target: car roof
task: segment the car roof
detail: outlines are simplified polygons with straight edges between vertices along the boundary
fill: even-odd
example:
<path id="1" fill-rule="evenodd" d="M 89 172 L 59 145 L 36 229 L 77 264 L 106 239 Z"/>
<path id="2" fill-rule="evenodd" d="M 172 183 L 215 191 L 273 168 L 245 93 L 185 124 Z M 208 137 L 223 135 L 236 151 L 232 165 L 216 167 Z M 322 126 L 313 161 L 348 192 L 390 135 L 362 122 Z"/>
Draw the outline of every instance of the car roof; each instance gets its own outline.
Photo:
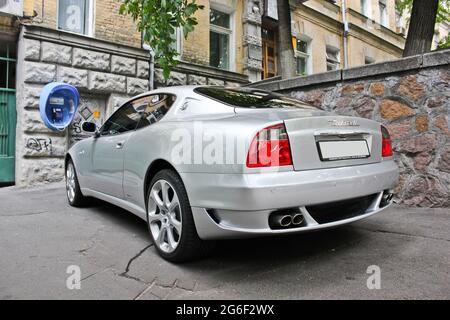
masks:
<path id="1" fill-rule="evenodd" d="M 227 89 L 245 92 L 264 92 L 273 94 L 277 94 L 275 93 L 250 87 L 223 86 L 211 85 L 181 85 L 177 86 L 171 86 L 163 87 L 150 91 L 145 92 L 132 98 L 137 98 L 151 94 L 164 93 L 171 93 L 177 95 L 181 95 L 185 96 L 193 93 L 196 88 L 206 87 L 217 88 Z"/>

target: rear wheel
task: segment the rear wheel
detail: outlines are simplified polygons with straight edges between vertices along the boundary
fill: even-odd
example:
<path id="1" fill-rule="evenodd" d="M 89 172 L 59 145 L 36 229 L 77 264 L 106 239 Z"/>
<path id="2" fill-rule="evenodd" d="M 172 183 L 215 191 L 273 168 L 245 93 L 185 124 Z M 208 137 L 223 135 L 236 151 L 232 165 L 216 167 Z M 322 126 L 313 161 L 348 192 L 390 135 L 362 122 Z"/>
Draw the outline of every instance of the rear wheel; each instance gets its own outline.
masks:
<path id="1" fill-rule="evenodd" d="M 158 252 L 164 259 L 175 262 L 180 262 L 194 259 L 206 254 L 212 247 L 212 242 L 206 242 L 201 240 L 198 236 L 193 219 L 191 210 L 187 194 L 181 179 L 175 171 L 168 169 L 164 169 L 156 174 L 151 181 L 147 197 L 147 216 L 148 226 L 154 245 Z"/>
<path id="2" fill-rule="evenodd" d="M 69 204 L 75 207 L 83 206 L 86 202 L 86 198 L 82 195 L 78 181 L 76 172 L 72 160 L 69 160 L 66 167 L 65 177 L 66 179 L 66 192 Z"/>

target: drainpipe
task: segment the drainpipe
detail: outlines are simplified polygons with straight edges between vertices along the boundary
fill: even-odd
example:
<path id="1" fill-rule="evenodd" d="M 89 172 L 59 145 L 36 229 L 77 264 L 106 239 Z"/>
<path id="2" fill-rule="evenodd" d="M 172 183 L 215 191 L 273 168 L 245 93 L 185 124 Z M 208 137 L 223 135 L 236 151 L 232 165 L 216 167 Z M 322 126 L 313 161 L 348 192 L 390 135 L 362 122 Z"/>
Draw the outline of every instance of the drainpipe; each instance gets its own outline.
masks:
<path id="1" fill-rule="evenodd" d="M 344 26 L 343 33 L 343 41 L 344 65 L 344 69 L 348 68 L 348 34 L 349 28 L 347 18 L 346 0 L 341 0 L 341 1 L 342 21 Z"/>
<path id="2" fill-rule="evenodd" d="M 148 86 L 148 90 L 150 91 L 154 89 L 154 56 L 152 50 L 150 50 L 149 53 L 149 71 Z"/>

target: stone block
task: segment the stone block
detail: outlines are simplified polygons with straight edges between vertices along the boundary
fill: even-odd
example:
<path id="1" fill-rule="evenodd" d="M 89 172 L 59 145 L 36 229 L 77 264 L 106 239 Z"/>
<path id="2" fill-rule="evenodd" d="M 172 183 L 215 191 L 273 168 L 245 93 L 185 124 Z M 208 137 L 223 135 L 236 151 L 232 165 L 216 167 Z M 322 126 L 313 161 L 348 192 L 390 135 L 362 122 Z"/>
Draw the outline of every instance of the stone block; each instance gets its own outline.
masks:
<path id="1" fill-rule="evenodd" d="M 115 55 L 111 56 L 111 72 L 120 74 L 134 76 L 136 73 L 136 60 L 131 58 L 124 57 Z"/>
<path id="2" fill-rule="evenodd" d="M 441 171 L 447 172 L 450 173 L 450 147 L 446 147 L 442 152 L 438 161 L 437 169 Z"/>
<path id="3" fill-rule="evenodd" d="M 124 76 L 107 73 L 91 71 L 90 70 L 88 78 L 89 77 L 88 89 L 94 92 L 107 93 L 117 92 L 118 93 L 126 93 L 126 77 Z"/>
<path id="4" fill-rule="evenodd" d="M 23 137 L 24 141 L 23 148 L 23 156 L 30 157 L 62 157 L 65 155 L 66 145 L 66 138 L 58 136 L 50 136 L 42 134 L 35 135 L 27 135 Z"/>
<path id="5" fill-rule="evenodd" d="M 149 63 L 148 61 L 138 60 L 137 63 L 136 77 L 148 79 L 149 75 Z"/>
<path id="6" fill-rule="evenodd" d="M 167 85 L 169 86 L 182 85 L 186 85 L 187 83 L 187 79 L 186 74 L 180 72 L 174 71 L 172 72 L 171 73 L 169 78 L 167 81 Z M 155 76 L 155 80 L 158 79 L 158 81 L 164 81 L 164 79 L 162 76 L 162 70 L 159 70 L 158 68 L 158 72 L 155 72 Z M 158 75 L 157 77 L 156 75 L 157 73 Z"/>
<path id="7" fill-rule="evenodd" d="M 427 67 L 443 65 L 449 65 L 450 63 L 450 49 L 446 49 L 448 50 L 441 50 L 429 53 L 424 54 L 423 57 L 423 67 Z"/>
<path id="8" fill-rule="evenodd" d="M 38 109 L 39 107 L 39 103 L 40 95 L 42 88 L 41 86 L 37 86 L 23 85 L 22 89 L 21 100 L 17 101 L 18 107 L 30 109 Z"/>
<path id="9" fill-rule="evenodd" d="M 387 127 L 387 128 L 390 134 L 390 136 L 393 141 L 405 138 L 409 136 L 411 136 L 410 135 L 412 131 L 412 123 L 411 119 L 407 119 L 397 123 L 392 123 L 384 125 Z"/>
<path id="10" fill-rule="evenodd" d="M 352 68 L 342 70 L 342 80 L 348 80 L 361 78 L 386 74 L 416 69 L 420 68 L 422 64 L 422 55 L 419 55 L 411 57 L 383 62 Z"/>
<path id="11" fill-rule="evenodd" d="M 56 77 L 56 66 L 51 64 L 25 61 L 24 66 L 24 72 L 23 76 L 25 82 L 30 83 L 39 83 L 46 84 L 55 81 Z"/>
<path id="12" fill-rule="evenodd" d="M 408 139 L 404 140 L 399 144 L 398 151 L 405 153 L 412 153 L 429 152 L 437 148 L 437 134 L 423 134 L 425 135 L 415 136 Z"/>
<path id="13" fill-rule="evenodd" d="M 389 120 L 394 120 L 414 115 L 415 111 L 414 110 L 404 103 L 400 101 L 390 99 L 386 99 L 381 102 L 380 109 L 380 113 L 382 118 Z"/>
<path id="14" fill-rule="evenodd" d="M 208 85 L 223 86 L 225 83 L 225 81 L 223 80 L 211 78 L 208 78 Z"/>
<path id="15" fill-rule="evenodd" d="M 24 186 L 33 185 L 62 181 L 64 178 L 64 158 L 34 158 L 32 159 L 25 159 L 21 160 L 21 167 L 16 169 L 21 171 L 18 175 L 20 178 L 19 182 L 15 181 L 20 185 Z"/>
<path id="16" fill-rule="evenodd" d="M 63 45 L 56 44 L 49 42 L 42 42 L 42 61 L 47 62 L 59 64 L 63 64 L 70 65 L 72 62 L 72 47 Z"/>
<path id="17" fill-rule="evenodd" d="M 96 51 L 89 50 L 78 48 L 73 48 L 73 66 L 87 69 L 105 71 L 109 71 L 110 67 L 110 54 L 105 53 Z"/>
<path id="18" fill-rule="evenodd" d="M 278 90 L 285 90 L 293 88 L 298 88 L 318 84 L 316 85 L 332 82 L 336 82 L 341 80 L 341 70 L 334 71 L 327 72 L 306 76 L 301 76 L 289 79 L 278 81 Z M 276 85 L 271 85 L 271 83 L 266 83 L 268 84 L 263 83 L 259 88 L 267 90 L 276 90 Z"/>
<path id="19" fill-rule="evenodd" d="M 374 96 L 384 96 L 386 89 L 385 85 L 381 82 L 375 82 L 370 85 L 369 90 L 370 94 Z"/>
<path id="20" fill-rule="evenodd" d="M 79 89 L 87 89 L 88 87 L 88 72 L 87 70 L 79 69 L 68 67 L 59 66 L 57 72 L 57 81 L 59 81 L 67 83 L 72 85 L 78 88 Z"/>
<path id="21" fill-rule="evenodd" d="M 425 96 L 426 90 L 426 86 L 423 84 L 418 82 L 417 76 L 415 75 L 409 75 L 407 76 L 402 78 L 396 91 L 398 95 L 409 98 L 413 101 L 417 101 L 421 99 Z"/>
<path id="22" fill-rule="evenodd" d="M 202 76 L 194 75 L 188 75 L 188 84 L 191 85 L 203 85 L 207 83 L 206 77 Z"/>
<path id="23" fill-rule="evenodd" d="M 416 130 L 421 133 L 428 131 L 428 115 L 426 114 L 422 114 L 418 116 L 417 116 L 415 120 Z"/>
<path id="24" fill-rule="evenodd" d="M 24 39 L 24 58 L 25 60 L 38 61 L 40 60 L 40 41 L 36 40 L 28 39 Z"/>
<path id="25" fill-rule="evenodd" d="M 127 93 L 130 95 L 136 95 L 148 91 L 148 80 L 128 77 L 127 80 Z"/>
<path id="26" fill-rule="evenodd" d="M 24 132 L 33 133 L 52 133 L 52 131 L 45 126 L 41 118 L 40 114 L 38 110 L 28 110 L 24 112 L 20 118 L 21 120 L 21 127 Z"/>

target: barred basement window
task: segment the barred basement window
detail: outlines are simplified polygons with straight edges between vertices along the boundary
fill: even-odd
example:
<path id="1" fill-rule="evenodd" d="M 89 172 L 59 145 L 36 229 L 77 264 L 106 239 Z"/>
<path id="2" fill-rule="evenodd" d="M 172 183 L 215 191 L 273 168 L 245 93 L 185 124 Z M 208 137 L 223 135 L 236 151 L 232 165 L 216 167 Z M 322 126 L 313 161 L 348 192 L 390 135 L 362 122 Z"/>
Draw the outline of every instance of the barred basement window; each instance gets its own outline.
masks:
<path id="1" fill-rule="evenodd" d="M 70 32 L 82 34 L 90 36 L 94 35 L 93 34 L 93 22 L 94 0 L 58 0 L 58 17 L 57 26 L 59 30 L 64 30 Z"/>

